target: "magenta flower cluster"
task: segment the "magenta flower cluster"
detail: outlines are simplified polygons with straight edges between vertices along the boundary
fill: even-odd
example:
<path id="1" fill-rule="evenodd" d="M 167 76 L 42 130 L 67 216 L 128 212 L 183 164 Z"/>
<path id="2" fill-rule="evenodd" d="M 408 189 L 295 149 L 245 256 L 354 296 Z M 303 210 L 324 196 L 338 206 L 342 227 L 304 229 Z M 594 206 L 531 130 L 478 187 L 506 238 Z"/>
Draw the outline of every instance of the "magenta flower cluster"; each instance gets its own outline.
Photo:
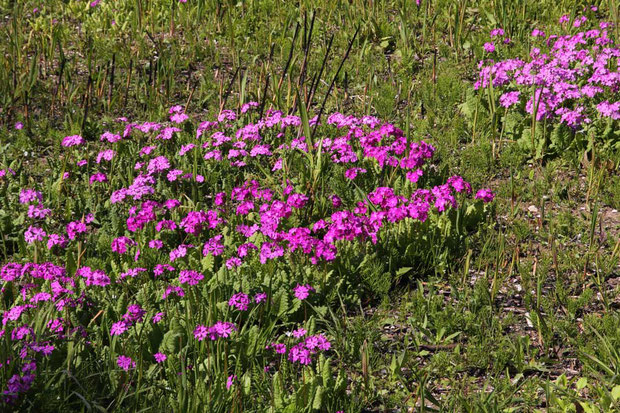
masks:
<path id="1" fill-rule="evenodd" d="M 309 336 L 289 348 L 287 359 L 293 363 L 298 363 L 302 365 L 308 365 L 312 363 L 312 356 L 321 351 L 327 351 L 331 348 L 331 344 L 327 338 L 322 334 Z M 287 351 L 287 346 L 282 343 L 272 343 L 265 348 L 272 349 L 277 354 L 286 355 Z M 296 338 L 302 338 L 308 332 L 302 328 L 300 328 L 291 334 Z"/>
<path id="2" fill-rule="evenodd" d="M 179 126 L 193 122 L 180 105 L 170 108 L 169 121 L 136 123 L 119 118 L 117 131 L 107 131 L 95 142 L 73 134 L 60 141 L 70 161 L 57 179 L 65 185 L 86 188 L 113 212 L 83 211 L 71 218 L 35 188 L 22 188 L 15 203 L 27 217 L 23 240 L 35 257 L 45 244 L 44 257 L 53 262 L 8 262 L 0 270 L 3 291 L 15 289 L 10 306 L 3 312 L 0 338 L 10 339 L 18 358 L 0 361 L 20 367 L 21 373 L 10 378 L 5 395 L 12 399 L 32 386 L 37 364 L 67 340 L 83 339 L 87 346 L 97 351 L 108 344 L 94 341 L 97 334 L 119 346 L 107 354 L 123 376 L 131 375 L 146 363 L 163 370 L 170 358 L 179 358 L 164 347 L 153 349 L 152 358 L 139 356 L 130 348 L 151 330 L 167 328 L 166 324 L 180 317 L 188 330 L 190 345 L 204 348 L 202 341 L 218 343 L 237 340 L 254 314 L 250 309 L 266 310 L 273 301 L 271 289 L 247 295 L 237 283 L 235 292 L 214 316 L 188 310 L 203 292 L 213 288 L 218 278 L 237 281 L 241 274 L 255 268 L 272 268 L 292 262 L 326 267 L 338 259 L 346 244 L 377 243 L 382 230 L 405 220 L 425 222 L 431 214 L 443 214 L 474 194 L 470 184 L 459 176 L 453 176 L 440 185 L 425 189 L 422 184 L 435 149 L 430 143 L 410 141 L 401 130 L 372 116 L 356 117 L 333 112 L 319 125 L 316 117 L 310 123 L 319 127 L 321 139 L 315 141 L 300 135 L 301 118 L 271 109 L 260 119 L 255 112 L 259 104 L 250 101 L 237 112 L 225 109 L 216 118 L 197 124 L 196 135 L 188 136 Z M 331 344 L 323 334 L 308 335 L 302 327 L 291 334 L 297 342 L 287 350 L 287 344 L 275 343 L 270 347 L 291 362 L 308 366 L 316 354 L 330 349 Z M 352 189 L 335 194 L 331 188 L 311 192 L 301 176 L 304 168 L 293 170 L 294 162 L 321 154 L 325 166 Z M 293 279 L 277 287 L 303 302 L 318 296 L 316 280 Z M 213 171 L 223 171 L 231 183 L 223 186 L 213 184 Z M 113 311 L 96 313 L 102 297 L 115 304 Z M 474 196 L 483 202 L 492 202 L 494 194 L 485 188 Z M 43 317 L 44 334 L 35 333 L 35 314 Z M 379 174 L 384 174 L 399 179 L 398 191 Z M 0 180 L 8 179 L 14 173 L 5 169 Z M 236 378 L 233 373 L 226 382 L 230 389 Z M 81 313 L 93 312 L 81 325 Z"/>
<path id="3" fill-rule="evenodd" d="M 213 325 L 209 327 L 202 325 L 197 325 L 193 333 L 196 340 L 201 341 L 207 338 L 213 341 L 219 338 L 228 338 L 237 328 L 233 323 L 227 322 L 218 321 Z"/>
<path id="4" fill-rule="evenodd" d="M 496 61 L 491 58 L 480 62 L 478 78 L 474 85 L 475 89 L 486 88 L 492 83 L 493 87 L 500 91 L 499 104 L 506 108 L 522 104 L 528 114 L 535 114 L 537 120 L 554 119 L 572 128 L 581 128 L 599 118 L 613 120 L 620 120 L 620 103 L 617 99 L 620 88 L 619 61 L 620 49 L 614 45 L 609 29 L 612 23 L 600 22 L 597 27 L 571 34 L 557 35 L 548 35 L 542 30 L 534 29 L 531 34 L 533 46 L 527 58 L 514 58 Z M 587 20 L 585 16 L 576 17 L 572 27 L 580 27 L 585 25 Z M 491 54 L 495 51 L 495 47 L 485 46 L 485 50 Z M 560 22 L 569 22 L 568 16 L 563 16 Z M 492 31 L 490 36 L 499 35 L 497 31 Z"/>

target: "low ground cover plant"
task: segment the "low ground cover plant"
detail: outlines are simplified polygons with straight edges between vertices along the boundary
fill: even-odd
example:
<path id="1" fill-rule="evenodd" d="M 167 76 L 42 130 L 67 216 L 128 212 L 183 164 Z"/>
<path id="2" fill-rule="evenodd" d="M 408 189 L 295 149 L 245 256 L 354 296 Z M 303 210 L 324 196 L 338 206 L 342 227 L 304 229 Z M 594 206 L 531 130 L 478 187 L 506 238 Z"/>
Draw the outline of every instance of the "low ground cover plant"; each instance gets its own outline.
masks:
<path id="1" fill-rule="evenodd" d="M 582 15 L 573 16 L 563 15 L 559 20 L 562 32 L 546 33 L 544 29 L 533 29 L 531 33 L 531 47 L 529 55 L 502 59 L 511 46 L 511 40 L 501 28 L 491 30 L 491 40 L 484 44 L 485 59 L 479 62 L 479 75 L 473 87 L 486 95 L 482 100 L 489 111 L 501 118 L 501 139 L 504 134 L 519 141 L 524 147 L 528 147 L 539 156 L 546 152 L 557 154 L 568 149 L 590 149 L 595 145 L 618 149 L 620 142 L 618 122 L 620 118 L 620 102 L 617 97 L 620 87 L 620 78 L 618 74 L 620 51 L 613 41 L 613 23 Z"/>
<path id="2" fill-rule="evenodd" d="M 0 411 L 392 412 L 414 411 L 477 412 L 564 412 L 619 411 L 620 173 L 618 106 L 618 49 L 620 9 L 616 0 L 550 2 L 527 0 L 339 1 L 223 0 L 0 0 L 0 373 Z"/>
<path id="3" fill-rule="evenodd" d="M 459 175 L 443 181 L 428 167 L 436 148 L 423 141 L 412 141 L 397 127 L 370 116 L 360 118 L 334 113 L 323 120 L 268 110 L 262 118 L 257 103 L 250 102 L 238 112 L 223 110 L 215 120 L 193 123 L 180 105 L 170 108 L 168 121 L 136 123 L 120 118 L 95 140 L 69 134 L 59 142 L 60 155 L 43 181 L 37 183 L 23 167 L 13 165 L 1 179 L 7 210 L 24 222 L 14 227 L 11 260 L 2 267 L 3 319 L 4 403 L 15 407 L 44 387 L 56 395 L 61 385 L 51 377 L 64 368 L 79 382 L 106 390 L 95 401 L 103 406 L 109 398 L 119 407 L 146 399 L 151 403 L 161 399 L 183 411 L 207 404 L 217 409 L 232 405 L 247 406 L 255 386 L 271 388 L 265 407 L 343 404 L 346 381 L 342 375 L 333 375 L 330 357 L 332 346 L 320 322 L 328 310 L 330 296 L 374 296 L 387 293 L 396 276 L 434 266 L 439 260 L 418 261 L 420 268 L 406 268 L 391 262 L 380 252 L 389 245 L 399 246 L 402 263 L 426 247 L 448 260 L 451 250 L 436 237 L 457 240 L 482 221 L 495 194 L 486 188 L 476 191 Z M 380 270 L 370 275 L 365 267 L 371 264 Z"/>

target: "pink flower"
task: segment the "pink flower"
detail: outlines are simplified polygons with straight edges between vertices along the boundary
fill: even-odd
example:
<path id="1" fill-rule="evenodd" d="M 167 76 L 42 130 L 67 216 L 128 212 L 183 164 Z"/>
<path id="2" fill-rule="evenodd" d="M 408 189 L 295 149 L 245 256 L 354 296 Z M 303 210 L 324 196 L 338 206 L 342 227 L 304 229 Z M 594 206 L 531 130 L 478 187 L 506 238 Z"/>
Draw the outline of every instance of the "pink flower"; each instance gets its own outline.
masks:
<path id="1" fill-rule="evenodd" d="M 119 237 L 114 239 L 111 244 L 111 248 L 113 252 L 115 252 L 119 254 L 125 254 L 127 251 L 127 246 L 130 245 L 135 245 L 136 243 L 132 240 L 127 237 L 122 236 L 124 237 Z"/>
<path id="2" fill-rule="evenodd" d="M 125 321 L 120 321 L 113 324 L 110 331 L 110 335 L 114 336 L 115 335 L 122 335 L 127 329 L 127 325 Z"/>
<path id="3" fill-rule="evenodd" d="M 195 145 L 191 143 L 186 145 L 181 146 L 181 148 L 178 153 L 179 156 L 184 156 L 188 151 L 192 150 L 195 146 Z"/>
<path id="4" fill-rule="evenodd" d="M 615 120 L 620 120 L 620 100 L 614 103 L 610 103 L 608 100 L 601 102 L 596 106 L 598 112 L 604 117 L 608 117 Z"/>
<path id="5" fill-rule="evenodd" d="M 150 240 L 148 246 L 152 249 L 161 249 L 163 246 L 163 242 L 160 240 Z"/>
<path id="6" fill-rule="evenodd" d="M 179 281 L 182 285 L 186 283 L 191 286 L 196 285 L 203 279 L 204 279 L 204 275 L 196 271 L 190 270 L 182 270 L 180 273 L 179 277 Z"/>
<path id="7" fill-rule="evenodd" d="M 303 346 L 303 343 L 301 343 L 292 347 L 289 352 L 289 361 L 294 362 L 298 362 L 303 365 L 307 365 L 312 362 L 311 355 L 310 351 Z"/>
<path id="8" fill-rule="evenodd" d="M 63 139 L 61 144 L 65 147 L 79 146 L 85 143 L 85 140 L 79 135 L 71 135 L 73 136 L 68 136 Z"/>
<path id="9" fill-rule="evenodd" d="M 260 105 L 258 104 L 260 103 L 252 101 L 242 105 L 240 112 L 243 114 L 250 110 L 252 108 L 256 108 Z"/>
<path id="10" fill-rule="evenodd" d="M 240 311 L 245 311 L 248 309 L 248 305 L 250 302 L 248 295 L 241 292 L 234 294 L 229 300 L 228 305 L 235 308 Z"/>
<path id="11" fill-rule="evenodd" d="M 106 141 L 110 143 L 114 143 L 119 141 L 122 139 L 120 135 L 115 135 L 108 131 L 107 131 L 101 135 L 100 140 L 101 142 Z"/>
<path id="12" fill-rule="evenodd" d="M 91 176 L 89 180 L 89 184 L 91 185 L 95 182 L 107 182 L 107 176 L 103 173 L 96 173 Z"/>
<path id="13" fill-rule="evenodd" d="M 178 200 L 174 199 L 169 199 L 164 202 L 164 206 L 168 209 L 172 209 L 176 207 L 181 205 L 181 204 Z"/>
<path id="14" fill-rule="evenodd" d="M 234 121 L 236 118 L 236 113 L 230 110 L 223 110 L 218 117 L 218 122 L 223 122 L 226 120 Z"/>
<path id="15" fill-rule="evenodd" d="M 475 199 L 480 199 L 485 203 L 491 202 L 495 198 L 495 194 L 489 189 L 480 189 L 476 194 Z"/>
<path id="16" fill-rule="evenodd" d="M 183 297 L 185 294 L 184 289 L 181 287 L 169 285 L 166 289 L 162 296 L 162 299 L 167 299 L 167 298 L 171 293 L 175 293 L 178 297 Z"/>
<path id="17" fill-rule="evenodd" d="M 163 312 L 157 312 L 152 318 L 152 322 L 155 324 L 159 323 L 163 318 L 165 315 L 165 313 Z"/>
<path id="18" fill-rule="evenodd" d="M 423 170 L 421 169 L 417 169 L 414 171 L 409 171 L 406 173 L 406 177 L 410 182 L 417 183 L 420 178 L 423 174 Z"/>
<path id="19" fill-rule="evenodd" d="M 173 262 L 178 259 L 181 258 L 185 257 L 189 248 L 193 248 L 193 245 L 189 244 L 182 244 L 177 247 L 177 248 L 172 250 L 169 254 L 170 262 Z"/>
<path id="20" fill-rule="evenodd" d="M 51 295 L 49 293 L 45 292 L 38 292 L 40 293 L 36 293 L 29 301 L 33 303 L 37 303 L 41 301 L 45 302 L 50 300 L 51 299 Z"/>
<path id="21" fill-rule="evenodd" d="M 500 105 L 507 108 L 519 102 L 520 91 L 511 91 L 511 92 L 507 92 L 502 95 L 499 99 Z"/>
<path id="22" fill-rule="evenodd" d="M 106 161 L 110 161 L 115 157 L 116 153 L 114 150 L 108 149 L 98 153 L 96 160 L 96 163 L 99 164 L 104 160 Z"/>
<path id="23" fill-rule="evenodd" d="M 312 361 L 311 356 L 319 351 L 328 351 L 331 347 L 331 343 L 321 334 L 310 336 L 290 349 L 288 359 L 292 362 L 298 362 L 303 365 L 309 365 Z"/>
<path id="24" fill-rule="evenodd" d="M 226 387 L 228 391 L 233 384 L 233 382 L 237 377 L 236 375 L 232 375 L 227 378 L 227 382 Z"/>
<path id="25" fill-rule="evenodd" d="M 296 298 L 303 301 L 304 300 L 309 296 L 310 291 L 314 291 L 314 288 L 308 284 L 304 285 L 297 284 L 297 286 L 292 290 L 294 290 L 294 294 Z"/>
<path id="26" fill-rule="evenodd" d="M 176 113 L 171 116 L 170 117 L 170 121 L 171 121 L 178 124 L 183 122 L 189 118 L 189 116 L 184 113 Z"/>
<path id="27" fill-rule="evenodd" d="M 143 272 L 147 272 L 145 268 L 132 268 L 120 274 L 117 280 L 117 282 L 119 282 L 128 276 L 134 278 Z"/>
<path id="28" fill-rule="evenodd" d="M 351 168 L 347 170 L 346 169 L 344 176 L 348 179 L 352 180 L 356 178 L 359 172 L 360 173 L 365 173 L 367 172 L 366 169 L 360 168 Z"/>
<path id="29" fill-rule="evenodd" d="M 222 337 L 225 338 L 229 337 L 232 332 L 237 330 L 233 323 L 227 322 L 223 322 L 219 321 L 209 328 L 209 332 L 211 340 L 215 340 Z"/>
<path id="30" fill-rule="evenodd" d="M 161 363 L 165 361 L 167 358 L 168 357 L 164 354 L 159 352 L 153 355 L 157 363 Z"/>
<path id="31" fill-rule="evenodd" d="M 71 241 L 76 239 L 78 234 L 84 233 L 88 231 L 88 229 L 85 222 L 78 221 L 74 221 L 67 224 L 66 229 L 67 235 Z"/>
<path id="32" fill-rule="evenodd" d="M 67 245 L 67 242 L 64 236 L 59 234 L 49 234 L 47 243 L 47 247 L 50 251 L 55 245 L 59 245 L 62 249 L 63 248 Z"/>
<path id="33" fill-rule="evenodd" d="M 281 158 L 277 160 L 272 168 L 272 172 L 274 172 L 283 168 L 283 158 L 282 160 Z"/>
<path id="34" fill-rule="evenodd" d="M 161 275 L 165 272 L 163 271 L 173 271 L 176 269 L 175 268 L 168 264 L 157 264 L 154 269 L 153 272 L 155 276 L 156 277 Z"/>
<path id="35" fill-rule="evenodd" d="M 290 195 L 287 200 L 287 205 L 288 205 L 293 208 L 299 209 L 302 208 L 309 199 L 306 195 L 302 194 L 295 193 L 295 194 Z"/>
<path id="36" fill-rule="evenodd" d="M 456 192 L 460 193 L 462 192 L 471 193 L 471 185 L 460 176 L 456 175 L 451 177 L 447 180 L 447 184 L 449 184 Z"/>
<path id="37" fill-rule="evenodd" d="M 132 368 L 136 368 L 136 362 L 134 361 L 129 357 L 122 355 L 120 355 L 117 359 L 117 365 L 124 370 L 127 371 Z"/>
<path id="38" fill-rule="evenodd" d="M 225 264 L 228 269 L 230 269 L 241 266 L 242 262 L 242 261 L 240 258 L 236 257 L 233 256 L 226 261 L 226 264 Z"/>
<path id="39" fill-rule="evenodd" d="M 575 19 L 574 23 L 573 21 L 573 26 L 576 27 L 580 27 L 586 20 L 587 22 L 587 17 L 583 16 L 580 17 Z"/>
<path id="40" fill-rule="evenodd" d="M 62 318 L 58 318 L 56 319 L 50 320 L 47 324 L 47 328 L 53 333 L 61 333 L 64 327 L 64 319 Z"/>
<path id="41" fill-rule="evenodd" d="M 139 154 L 141 157 L 147 155 L 148 155 L 154 150 L 158 147 L 157 146 L 149 145 L 151 146 L 146 146 L 142 148 L 141 149 L 139 153 Z"/>
<path id="42" fill-rule="evenodd" d="M 35 242 L 36 241 L 42 241 L 46 236 L 47 235 L 45 231 L 39 227 L 29 226 L 29 228 L 25 231 L 24 236 L 26 242 L 30 244 Z"/>
<path id="43" fill-rule="evenodd" d="M 210 253 L 214 256 L 220 256 L 224 251 L 224 246 L 225 245 L 221 244 L 222 235 L 218 235 L 208 240 L 204 245 L 203 250 L 203 255 L 206 256 Z"/>
<path id="44" fill-rule="evenodd" d="M 201 341 L 208 337 L 212 340 L 216 340 L 221 337 L 226 338 L 234 331 L 237 330 L 233 323 L 217 321 L 213 326 L 209 327 L 202 325 L 198 325 L 194 331 L 194 337 L 199 341 Z"/>
<path id="45" fill-rule="evenodd" d="M 89 267 L 81 267 L 76 271 L 76 275 L 80 276 L 85 278 L 85 283 L 87 287 L 92 285 L 104 287 L 110 284 L 110 278 L 101 270 L 93 270 Z"/>
<path id="46" fill-rule="evenodd" d="M 292 332 L 293 337 L 298 338 L 300 338 L 304 336 L 307 332 L 306 330 L 302 328 L 298 328 L 298 329 Z"/>
<path id="47" fill-rule="evenodd" d="M 198 325 L 195 329 L 194 332 L 194 336 L 198 341 L 202 341 L 203 340 L 207 337 L 208 333 L 208 329 L 207 327 L 202 325 Z"/>
<path id="48" fill-rule="evenodd" d="M 165 156 L 158 156 L 150 161 L 147 167 L 147 172 L 152 173 L 161 172 L 170 168 L 170 164 L 168 160 Z"/>
<path id="49" fill-rule="evenodd" d="M 493 53 L 495 50 L 495 45 L 491 42 L 486 42 L 483 46 L 484 50 L 488 53 Z"/>
<path id="50" fill-rule="evenodd" d="M 51 214 L 51 209 L 47 208 L 44 208 L 43 204 L 36 205 L 30 204 L 32 205 L 29 205 L 28 213 L 28 217 L 30 218 L 37 219 L 44 219 L 49 215 Z"/>
<path id="51" fill-rule="evenodd" d="M 38 200 L 41 204 L 43 200 L 41 192 L 30 189 L 24 189 L 20 192 L 19 199 L 20 203 L 23 204 L 28 204 L 33 201 Z"/>
<path id="52" fill-rule="evenodd" d="M 174 170 L 169 171 L 167 175 L 167 180 L 170 182 L 176 181 L 179 176 L 183 174 L 183 171 L 178 169 L 174 169 Z"/>
<path id="53" fill-rule="evenodd" d="M 127 307 L 127 312 L 123 315 L 123 319 L 127 322 L 131 324 L 135 322 L 142 322 L 144 316 L 146 312 L 141 306 L 137 304 L 133 304 Z"/>
<path id="54" fill-rule="evenodd" d="M 272 344 L 267 346 L 267 348 L 271 348 L 278 354 L 285 354 L 287 348 L 285 344 L 279 343 L 272 343 Z"/>

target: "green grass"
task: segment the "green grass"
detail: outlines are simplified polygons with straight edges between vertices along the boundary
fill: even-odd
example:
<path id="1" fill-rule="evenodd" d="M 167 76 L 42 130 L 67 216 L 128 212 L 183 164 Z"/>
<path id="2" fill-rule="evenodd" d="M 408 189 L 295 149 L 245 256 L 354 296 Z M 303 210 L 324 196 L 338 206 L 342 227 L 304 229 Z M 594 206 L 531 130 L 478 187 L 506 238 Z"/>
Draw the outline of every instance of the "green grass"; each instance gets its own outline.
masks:
<path id="1" fill-rule="evenodd" d="M 456 258 L 437 270 L 405 276 L 396 284 L 381 278 L 394 261 L 401 267 L 415 267 L 428 251 L 400 260 L 397 240 L 380 251 L 374 266 L 371 256 L 360 273 L 368 288 L 376 293 L 372 298 L 333 297 L 317 323 L 334 338 L 333 387 L 340 369 L 346 378 L 346 390 L 335 405 L 348 411 L 543 412 L 618 411 L 620 407 L 620 282 L 620 187 L 618 151 L 601 150 L 594 162 L 583 162 L 584 151 L 569 151 L 552 159 L 534 159 L 508 135 L 499 140 L 493 112 L 477 102 L 475 120 L 462 105 L 480 98 L 472 92 L 472 82 L 490 29 L 503 26 L 513 41 L 512 56 L 528 53 L 531 29 L 542 26 L 552 33 L 561 14 L 577 15 L 587 2 L 576 0 L 547 1 L 497 0 L 422 1 L 418 8 L 413 1 L 241 1 L 189 0 L 184 5 L 176 1 L 104 0 L 92 9 L 85 0 L 0 1 L 0 63 L 0 165 L 31 169 L 30 185 L 60 167 L 59 139 L 77 132 L 94 141 L 119 115 L 138 120 L 162 120 L 171 104 L 179 104 L 203 119 L 252 100 L 296 115 L 302 107 L 315 114 L 325 105 L 325 113 L 371 114 L 396 124 L 417 140 L 422 138 L 439 148 L 434 167 L 442 179 L 459 173 L 476 187 L 489 186 L 498 193 L 493 216 L 464 237 Z M 84 384 L 49 371 L 47 378 L 70 396 L 60 404 L 89 411 L 88 394 L 80 395 L 80 388 L 97 388 L 102 372 L 93 358 L 83 375 L 92 380 Z M 617 1 L 597 1 L 600 18 L 618 22 Z M 0 209 L 0 227 L 7 232 L 22 225 L 4 207 Z M 150 406 L 138 393 L 123 394 L 133 412 Z M 2 264 L 9 260 L 15 248 L 3 233 Z M 274 391 L 264 384 L 243 397 L 260 399 Z M 117 398 L 101 408 L 114 410 L 125 403 Z M 25 403 L 24 411 L 39 411 L 42 406 Z M 14 131 L 15 122 L 24 122 L 23 130 Z M 233 404 L 221 411 L 240 411 Z M 115 319 L 104 313 L 106 324 Z M 319 404 L 317 411 L 329 411 Z"/>

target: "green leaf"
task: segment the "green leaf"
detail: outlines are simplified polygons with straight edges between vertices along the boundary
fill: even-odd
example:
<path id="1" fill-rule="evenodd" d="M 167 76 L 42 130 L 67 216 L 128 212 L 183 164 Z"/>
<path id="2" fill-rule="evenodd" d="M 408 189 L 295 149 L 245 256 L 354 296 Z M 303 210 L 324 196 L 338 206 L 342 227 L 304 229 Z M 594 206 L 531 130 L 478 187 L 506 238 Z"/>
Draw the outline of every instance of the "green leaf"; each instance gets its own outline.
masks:
<path id="1" fill-rule="evenodd" d="M 277 312 L 278 316 L 281 316 L 285 314 L 288 310 L 290 306 L 288 295 L 282 292 L 278 298 L 277 296 Z"/>
<path id="2" fill-rule="evenodd" d="M 599 410 L 594 408 L 592 404 L 588 402 L 581 402 L 580 400 L 579 404 L 582 408 L 584 412 L 585 413 L 591 413 L 598 412 Z"/>
<path id="3" fill-rule="evenodd" d="M 201 265 L 203 272 L 213 272 L 214 258 L 212 254 L 208 254 L 208 255 L 202 258 L 201 261 Z"/>
<path id="4" fill-rule="evenodd" d="M 576 382 L 576 386 L 577 390 L 581 390 L 587 386 L 588 381 L 586 377 L 582 377 Z"/>
<path id="5" fill-rule="evenodd" d="M 279 411 L 283 406 L 282 382 L 282 380 L 279 371 L 276 371 L 273 376 L 272 382 L 273 380 L 274 404 L 275 408 Z"/>
<path id="6" fill-rule="evenodd" d="M 331 382 L 333 381 L 332 374 L 329 361 L 322 353 L 319 357 L 319 365 L 321 366 L 321 370 L 322 382 L 323 386 L 331 387 Z"/>
<path id="7" fill-rule="evenodd" d="M 73 255 L 72 251 L 68 250 L 67 249 L 66 260 L 66 269 L 67 275 L 72 276 L 74 275 L 77 269 L 76 262 Z"/>
<path id="8" fill-rule="evenodd" d="M 308 147 L 308 154 L 310 158 L 311 165 L 314 163 L 312 157 L 312 152 L 313 144 L 311 138 L 311 132 L 309 123 L 309 119 L 305 104 L 300 95 L 297 89 L 296 93 L 299 104 L 300 115 L 302 124 L 303 132 L 305 136 L 306 143 Z"/>
<path id="9" fill-rule="evenodd" d="M 242 388 L 243 394 L 247 396 L 250 395 L 251 389 L 251 376 L 248 371 L 243 377 L 243 384 Z"/>
<path id="10" fill-rule="evenodd" d="M 469 204 L 466 209 L 465 216 L 469 216 L 475 213 L 476 211 L 476 205 L 475 203 L 473 204 Z"/>
<path id="11" fill-rule="evenodd" d="M 179 338 L 183 336 L 183 330 L 179 329 L 174 329 L 166 332 L 164 336 L 160 345 L 160 351 L 161 351 L 167 354 L 177 354 L 180 348 L 180 342 Z"/>
<path id="12" fill-rule="evenodd" d="M 320 410 L 322 406 L 322 401 L 323 387 L 319 385 L 316 389 L 312 406 L 313 410 Z"/>
<path id="13" fill-rule="evenodd" d="M 343 370 L 340 370 L 336 379 L 336 382 L 334 388 L 335 392 L 338 393 L 344 392 L 347 386 L 347 380 Z"/>
<path id="14" fill-rule="evenodd" d="M 399 370 L 398 363 L 397 365 L 396 355 L 394 354 L 392 354 L 392 360 L 390 366 L 390 371 L 393 379 L 397 377 L 397 373 Z"/>
<path id="15" fill-rule="evenodd" d="M 249 330 L 246 349 L 246 356 L 249 358 L 253 357 L 259 335 L 259 328 L 256 324 L 249 329 Z"/>
<path id="16" fill-rule="evenodd" d="M 297 406 L 295 402 L 293 402 L 293 403 L 289 405 L 283 410 L 281 411 L 284 413 L 296 413 L 297 409 Z"/>

